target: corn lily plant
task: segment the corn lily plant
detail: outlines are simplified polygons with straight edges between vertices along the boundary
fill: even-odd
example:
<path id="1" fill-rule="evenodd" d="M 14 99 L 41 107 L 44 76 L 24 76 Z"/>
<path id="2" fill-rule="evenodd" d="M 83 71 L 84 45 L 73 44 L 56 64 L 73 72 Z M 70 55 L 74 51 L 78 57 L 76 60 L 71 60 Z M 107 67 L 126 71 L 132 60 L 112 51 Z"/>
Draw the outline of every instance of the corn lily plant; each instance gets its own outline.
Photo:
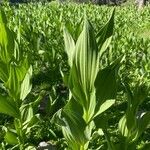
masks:
<path id="1" fill-rule="evenodd" d="M 39 98 L 35 101 L 27 104 L 25 99 L 31 90 L 32 86 L 30 81 L 32 74 L 32 67 L 33 66 L 29 65 L 27 57 L 22 55 L 18 48 L 17 43 L 17 39 L 19 36 L 19 31 L 17 37 L 14 32 L 10 30 L 7 26 L 7 22 L 5 14 L 2 9 L 1 11 L 0 9 L 0 80 L 5 90 L 5 93 L 0 93 L 0 113 L 3 113 L 13 117 L 14 119 L 14 124 L 11 128 L 9 127 L 5 127 L 6 134 L 5 135 L 5 141 L 9 144 L 13 145 L 15 146 L 11 149 L 16 148 L 18 148 L 18 146 L 20 150 L 24 150 L 25 148 L 29 146 L 26 140 L 28 139 L 26 137 L 30 130 L 35 124 L 39 119 L 39 115 L 36 112 L 39 101 Z"/>
<path id="2" fill-rule="evenodd" d="M 124 147 L 125 150 L 136 149 L 136 143 L 138 139 L 145 130 L 148 125 L 149 125 L 150 121 L 150 112 L 143 112 L 139 113 L 139 107 L 143 101 L 147 98 L 149 89 L 146 85 L 145 83 L 139 81 L 134 88 L 133 92 L 128 84 L 125 84 L 125 87 L 127 95 L 127 103 L 128 101 L 127 109 L 125 114 L 120 120 L 119 125 L 119 129 L 121 134 L 124 138 L 122 144 L 125 145 L 120 147 Z"/>
<path id="3" fill-rule="evenodd" d="M 65 138 L 68 144 L 68 149 L 75 150 L 84 150 L 88 149 L 88 145 L 90 140 L 92 136 L 92 129 L 96 126 L 100 126 L 98 125 L 102 123 L 100 119 L 105 111 L 114 104 L 117 88 L 117 83 L 116 81 L 117 73 L 120 64 L 121 58 L 118 59 L 110 65 L 104 68 L 101 67 L 99 63 L 103 53 L 109 45 L 112 37 L 114 22 L 114 10 L 111 16 L 107 23 L 100 29 L 99 33 L 95 36 L 94 30 L 91 24 L 87 19 L 87 17 L 84 18 L 84 22 L 83 29 L 76 43 L 74 41 L 72 37 L 66 28 L 64 28 L 64 34 L 65 50 L 68 56 L 68 63 L 70 67 L 69 75 L 62 74 L 65 83 L 69 88 L 70 92 L 69 94 L 69 98 L 68 102 L 65 107 L 58 111 L 55 116 L 54 119 L 58 124 L 62 126 L 62 130 Z"/>

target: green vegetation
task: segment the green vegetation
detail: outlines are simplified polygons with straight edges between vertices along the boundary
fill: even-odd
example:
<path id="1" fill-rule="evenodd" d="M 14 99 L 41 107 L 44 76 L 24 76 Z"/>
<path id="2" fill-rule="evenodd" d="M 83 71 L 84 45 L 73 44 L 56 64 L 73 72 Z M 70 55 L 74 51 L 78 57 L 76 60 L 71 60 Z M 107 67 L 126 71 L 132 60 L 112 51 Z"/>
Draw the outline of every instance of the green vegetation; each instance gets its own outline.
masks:
<path id="1" fill-rule="evenodd" d="M 148 150 L 150 134 L 149 135 L 150 111 L 149 91 L 150 83 L 149 77 L 150 53 L 149 23 L 150 17 L 150 10 L 149 5 L 138 12 L 134 6 L 121 6 L 115 7 L 99 6 L 88 4 L 76 4 L 72 3 L 66 4 L 53 2 L 49 3 L 32 3 L 9 6 L 7 2 L 0 7 L 0 132 L 0 149 L 19 149 L 21 150 L 36 149 L 41 141 L 45 141 L 57 149 L 82 150 L 92 149 L 95 150 L 121 150 Z"/>

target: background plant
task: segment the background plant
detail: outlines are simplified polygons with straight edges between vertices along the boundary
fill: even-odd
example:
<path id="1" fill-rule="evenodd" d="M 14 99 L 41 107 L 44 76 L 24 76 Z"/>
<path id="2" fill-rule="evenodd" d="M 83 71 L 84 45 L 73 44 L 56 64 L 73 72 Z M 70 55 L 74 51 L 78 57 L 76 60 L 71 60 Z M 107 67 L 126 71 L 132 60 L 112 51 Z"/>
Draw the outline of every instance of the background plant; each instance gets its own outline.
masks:
<path id="1" fill-rule="evenodd" d="M 61 29 L 61 23 L 63 22 L 76 43 L 78 37 L 81 31 L 82 27 L 81 21 L 84 15 L 84 10 L 86 7 L 88 18 L 94 27 L 95 33 L 99 31 L 110 14 L 110 9 L 113 7 L 102 6 L 100 7 L 92 5 L 86 5 L 84 4 L 80 5 L 68 3 L 64 5 L 54 2 L 50 3 L 31 3 L 24 5 L 9 6 L 9 4 L 5 4 L 2 6 L 8 19 L 7 26 L 17 34 L 20 30 L 20 35 L 19 50 L 29 54 L 28 60 L 29 59 L 33 69 L 33 86 L 32 90 L 26 99 L 26 101 L 35 100 L 43 89 L 46 94 L 42 100 L 48 99 L 48 95 L 53 93 L 53 86 L 55 89 L 57 96 L 52 98 L 56 105 L 52 105 L 54 109 L 53 113 L 65 105 L 66 101 L 65 100 L 68 94 L 67 90 L 62 83 L 60 72 L 58 71 L 61 63 L 61 69 L 68 74 L 67 58 L 64 49 L 63 34 Z M 122 82 L 126 81 L 130 87 L 135 87 L 132 85 L 139 81 L 139 76 L 144 74 L 144 79 L 149 77 L 149 34 L 147 30 L 149 26 L 149 6 L 145 7 L 141 12 L 137 12 L 135 6 L 126 6 L 116 7 L 114 32 L 112 40 L 107 49 L 103 54 L 103 56 L 100 60 L 100 65 L 104 68 L 121 55 L 125 55 L 124 65 L 121 66 L 119 73 Z M 108 119 L 108 129 L 109 133 L 112 138 L 110 140 L 115 143 L 119 143 L 119 138 L 118 123 L 120 119 L 126 111 L 127 105 L 125 94 L 126 90 L 120 83 L 115 104 L 105 113 Z M 95 136 L 93 135 L 89 145 L 90 148 L 95 149 L 99 147 L 102 149 L 107 149 L 107 144 L 104 135 L 94 129 L 96 132 Z M 149 127 L 137 141 L 137 149 L 142 149 L 146 144 L 148 147 L 149 131 Z M 31 134 L 31 141 L 36 141 L 35 138 L 39 141 L 46 136 L 42 134 L 45 128 L 41 126 L 41 128 L 37 128 L 36 134 Z M 149 92 L 148 97 L 138 108 L 149 112 Z M 13 119 L 0 114 L 1 120 L 2 120 L 1 124 L 5 125 L 13 122 Z M 52 137 L 46 140 L 59 140 L 63 142 L 62 146 L 66 145 L 59 131 L 53 130 L 56 134 L 57 138 Z M 7 93 L 3 85 L 0 90 L 3 95 Z M 80 23 L 81 25 L 80 30 L 78 27 Z M 4 140 L 1 137 L 1 142 Z M 55 100 L 57 97 L 57 103 Z M 47 119 L 44 116 L 43 119 Z M 47 116 L 52 116 L 47 114 Z"/>

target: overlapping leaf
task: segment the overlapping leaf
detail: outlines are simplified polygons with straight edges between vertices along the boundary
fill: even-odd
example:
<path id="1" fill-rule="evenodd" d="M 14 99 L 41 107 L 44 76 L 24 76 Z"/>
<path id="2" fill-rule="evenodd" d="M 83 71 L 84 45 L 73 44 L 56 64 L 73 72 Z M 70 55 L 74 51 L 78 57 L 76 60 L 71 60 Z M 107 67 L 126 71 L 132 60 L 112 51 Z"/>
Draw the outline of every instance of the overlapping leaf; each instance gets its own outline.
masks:
<path id="1" fill-rule="evenodd" d="M 75 99 L 76 100 L 83 106 L 86 111 L 90 111 L 89 110 L 90 105 L 91 107 L 92 105 L 91 112 L 89 112 L 89 115 L 91 115 L 89 118 L 93 115 L 94 112 L 92 112 L 95 108 L 95 100 L 93 94 L 94 96 L 94 83 L 98 70 L 98 62 L 99 58 L 98 53 L 98 48 L 96 42 L 93 28 L 89 22 L 85 19 L 83 31 L 81 33 L 78 39 L 76 44 L 74 57 L 73 61 L 73 65 L 70 72 L 69 82 L 69 86 L 72 93 Z M 93 105 L 90 104 L 92 103 Z M 92 101 L 91 99 L 92 97 Z"/>

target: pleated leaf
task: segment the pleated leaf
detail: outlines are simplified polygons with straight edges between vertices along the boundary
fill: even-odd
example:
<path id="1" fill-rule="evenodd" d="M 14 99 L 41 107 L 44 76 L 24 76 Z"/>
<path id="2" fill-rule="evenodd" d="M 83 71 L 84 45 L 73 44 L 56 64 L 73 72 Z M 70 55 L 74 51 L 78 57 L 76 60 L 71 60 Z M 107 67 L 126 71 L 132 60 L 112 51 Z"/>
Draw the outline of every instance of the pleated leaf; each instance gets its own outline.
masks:
<path id="1" fill-rule="evenodd" d="M 65 46 L 65 50 L 68 56 L 68 63 L 70 66 L 71 68 L 72 66 L 74 56 L 75 48 L 75 44 L 73 39 L 71 35 L 65 27 L 64 28 L 64 38 Z"/>
<path id="2" fill-rule="evenodd" d="M 89 111 L 89 107 L 93 106 L 92 107 L 91 110 L 92 111 L 88 113 L 92 116 L 94 112 L 93 110 L 95 109 L 95 100 L 93 96 L 95 91 L 94 87 L 94 83 L 98 70 L 98 59 L 99 61 L 98 52 L 98 48 L 97 46 L 93 28 L 86 18 L 85 19 L 84 26 L 83 30 L 80 35 L 77 41 L 75 48 L 75 54 L 73 62 L 73 65 L 70 72 L 69 83 L 69 87 L 75 99 L 76 100 L 83 106 L 86 111 Z M 92 98 L 93 100 L 90 99 Z"/>
<path id="3" fill-rule="evenodd" d="M 27 69 L 28 65 L 26 58 L 22 63 L 21 61 L 21 64 L 17 66 L 13 64 L 10 65 L 10 69 L 9 78 L 7 82 L 6 81 L 5 85 L 9 92 L 9 94 L 12 98 L 16 100 L 20 100 L 21 86 L 21 84 L 25 76 L 27 71 L 28 71 L 28 67 Z"/>
<path id="4" fill-rule="evenodd" d="M 6 24 L 7 23 L 6 16 L 3 10 L 1 8 L 0 13 L 0 58 L 3 62 L 7 64 L 11 59 L 14 52 L 14 33 L 11 31 L 9 29 Z"/>
<path id="5" fill-rule="evenodd" d="M 23 101 L 30 92 L 32 88 L 32 85 L 30 79 L 31 81 L 32 73 L 32 67 L 31 65 L 27 73 L 26 74 L 24 79 L 21 85 L 21 90 L 20 97 L 21 101 L 22 99 Z"/>
<path id="6" fill-rule="evenodd" d="M 106 50 L 109 45 L 111 41 L 113 32 L 114 24 L 114 18 L 115 10 L 113 10 L 110 18 L 106 23 L 107 24 L 104 24 L 98 33 L 96 37 L 97 39 L 98 49 L 99 47 L 100 53 L 100 57 L 102 53 Z"/>
<path id="7" fill-rule="evenodd" d="M 123 136 L 127 137 L 129 133 L 129 131 L 126 124 L 126 116 L 125 115 L 120 119 L 119 123 L 119 127 L 118 125 L 119 129 L 119 130 Z"/>
<path id="8" fill-rule="evenodd" d="M 74 140 L 75 141 L 80 145 L 84 145 L 88 140 L 86 135 L 85 132 L 86 126 L 87 126 L 83 118 L 82 117 L 83 114 L 82 107 L 72 98 L 64 108 L 62 113 L 62 117 L 66 124 L 66 127 L 65 125 L 63 130 L 67 133 L 65 133 L 66 137 L 64 137 L 70 141 Z"/>
<path id="9" fill-rule="evenodd" d="M 10 73 L 9 78 L 6 84 L 5 85 L 6 87 L 9 91 L 9 95 L 15 100 L 19 99 L 20 95 L 19 97 L 20 93 L 20 87 L 21 89 L 20 84 L 19 75 L 17 69 L 17 67 L 13 65 L 11 65 L 10 68 Z"/>

